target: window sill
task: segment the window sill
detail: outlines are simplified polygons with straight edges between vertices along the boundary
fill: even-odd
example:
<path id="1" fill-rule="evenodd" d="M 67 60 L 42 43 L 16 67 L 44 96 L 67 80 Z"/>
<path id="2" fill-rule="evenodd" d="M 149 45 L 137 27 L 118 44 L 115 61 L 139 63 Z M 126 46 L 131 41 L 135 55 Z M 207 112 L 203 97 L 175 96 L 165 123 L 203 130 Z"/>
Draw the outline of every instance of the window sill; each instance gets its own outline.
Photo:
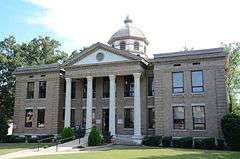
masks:
<path id="1" fill-rule="evenodd" d="M 148 98 L 154 98 L 154 96 L 148 96 Z"/>
<path id="2" fill-rule="evenodd" d="M 100 99 L 105 100 L 109 100 L 109 97 L 103 97 Z"/>
<path id="3" fill-rule="evenodd" d="M 172 96 L 175 97 L 180 96 L 184 96 L 186 94 L 184 93 L 172 93 Z"/>
<path id="4" fill-rule="evenodd" d="M 191 96 L 204 96 L 205 94 L 205 92 L 201 92 L 197 93 L 191 93 Z"/>
<path id="5" fill-rule="evenodd" d="M 124 97 L 124 99 L 131 99 L 135 97 L 133 97 Z"/>
<path id="6" fill-rule="evenodd" d="M 153 131 L 155 131 L 155 128 L 148 128 L 148 130 Z"/>
<path id="7" fill-rule="evenodd" d="M 194 132 L 205 132 L 206 130 L 207 129 L 203 130 L 191 130 Z"/>
<path id="8" fill-rule="evenodd" d="M 135 128 L 124 128 L 124 130 L 133 130 Z"/>
<path id="9" fill-rule="evenodd" d="M 33 98 L 26 98 L 27 101 L 31 101 L 35 99 Z"/>
<path id="10" fill-rule="evenodd" d="M 184 129 L 173 129 L 173 131 L 178 132 L 185 132 L 189 130 Z"/>

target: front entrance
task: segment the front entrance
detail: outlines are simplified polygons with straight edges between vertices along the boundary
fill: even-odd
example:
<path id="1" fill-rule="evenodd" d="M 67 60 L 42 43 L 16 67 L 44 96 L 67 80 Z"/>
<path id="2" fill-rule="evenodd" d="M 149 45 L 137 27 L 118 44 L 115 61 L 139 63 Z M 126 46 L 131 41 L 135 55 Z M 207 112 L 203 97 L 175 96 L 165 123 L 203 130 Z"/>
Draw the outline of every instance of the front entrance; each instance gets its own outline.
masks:
<path id="1" fill-rule="evenodd" d="M 102 112 L 102 132 L 110 131 L 109 130 L 109 109 L 103 109 Z"/>

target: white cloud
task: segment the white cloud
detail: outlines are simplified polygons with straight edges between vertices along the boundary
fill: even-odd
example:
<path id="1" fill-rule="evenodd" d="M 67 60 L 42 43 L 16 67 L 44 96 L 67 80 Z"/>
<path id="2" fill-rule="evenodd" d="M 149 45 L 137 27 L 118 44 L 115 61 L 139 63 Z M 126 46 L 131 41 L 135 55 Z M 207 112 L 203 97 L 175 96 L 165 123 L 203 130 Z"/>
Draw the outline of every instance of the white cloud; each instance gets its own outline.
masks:
<path id="1" fill-rule="evenodd" d="M 166 1 L 162 0 L 122 0 L 121 1 L 105 0 L 26 0 L 29 2 L 39 6 L 43 9 L 41 13 L 27 19 L 30 24 L 40 24 L 52 30 L 61 36 L 73 42 L 74 45 L 66 44 L 74 49 L 80 48 L 83 46 L 88 46 L 98 41 L 106 43 L 109 39 L 111 35 L 123 26 L 123 20 L 128 13 L 133 20 L 135 25 L 142 29 L 150 42 L 149 48 L 149 52 L 154 53 L 173 51 L 180 51 L 185 45 L 197 49 L 203 48 L 218 47 L 221 42 L 225 42 L 240 41 L 240 20 L 239 22 L 240 9 L 239 11 L 240 1 L 236 0 L 180 0 L 170 0 Z"/>

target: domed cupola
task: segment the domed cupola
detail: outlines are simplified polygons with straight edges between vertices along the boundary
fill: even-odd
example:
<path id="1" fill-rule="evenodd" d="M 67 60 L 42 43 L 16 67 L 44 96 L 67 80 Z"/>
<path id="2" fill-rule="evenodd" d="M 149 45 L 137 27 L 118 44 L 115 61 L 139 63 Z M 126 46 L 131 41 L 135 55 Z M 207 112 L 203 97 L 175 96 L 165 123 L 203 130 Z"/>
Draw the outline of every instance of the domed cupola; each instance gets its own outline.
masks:
<path id="1" fill-rule="evenodd" d="M 128 17 L 124 20 L 125 26 L 125 27 L 119 30 L 114 34 L 112 36 L 108 42 L 108 44 L 115 48 L 128 51 L 131 53 L 138 55 L 142 57 L 147 58 L 146 51 L 147 46 L 149 42 L 147 40 L 144 34 L 139 28 L 132 26 L 132 20 L 127 16 Z"/>

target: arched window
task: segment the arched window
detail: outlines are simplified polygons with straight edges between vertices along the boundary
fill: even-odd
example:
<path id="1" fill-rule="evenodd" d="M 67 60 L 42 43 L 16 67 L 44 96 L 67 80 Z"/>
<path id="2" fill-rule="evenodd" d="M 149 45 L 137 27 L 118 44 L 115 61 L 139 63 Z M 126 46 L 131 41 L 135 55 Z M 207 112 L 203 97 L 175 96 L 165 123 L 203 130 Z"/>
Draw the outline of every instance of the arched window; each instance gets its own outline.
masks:
<path id="1" fill-rule="evenodd" d="M 139 48 L 139 42 L 135 41 L 137 42 L 134 42 L 134 50 L 137 50 L 138 52 Z"/>
<path id="2" fill-rule="evenodd" d="M 120 50 L 125 50 L 126 49 L 126 45 L 125 41 L 121 41 L 120 44 Z"/>

